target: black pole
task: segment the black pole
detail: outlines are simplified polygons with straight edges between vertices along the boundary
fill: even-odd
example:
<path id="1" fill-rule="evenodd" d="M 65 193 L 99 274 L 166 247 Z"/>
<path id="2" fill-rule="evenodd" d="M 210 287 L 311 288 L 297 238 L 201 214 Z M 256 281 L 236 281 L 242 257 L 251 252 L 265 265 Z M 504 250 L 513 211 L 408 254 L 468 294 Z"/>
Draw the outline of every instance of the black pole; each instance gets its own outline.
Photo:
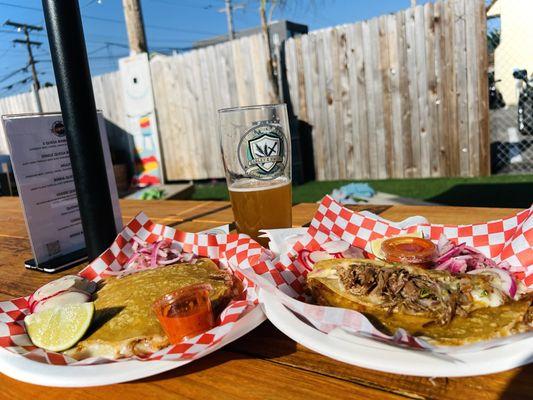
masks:
<path id="1" fill-rule="evenodd" d="M 108 183 L 93 91 L 79 7 L 77 0 L 42 0 L 54 70 L 63 119 L 67 134 L 67 140 L 88 255 L 91 260 L 101 254 L 113 241 L 117 233 L 115 225 L 111 198 Z"/>

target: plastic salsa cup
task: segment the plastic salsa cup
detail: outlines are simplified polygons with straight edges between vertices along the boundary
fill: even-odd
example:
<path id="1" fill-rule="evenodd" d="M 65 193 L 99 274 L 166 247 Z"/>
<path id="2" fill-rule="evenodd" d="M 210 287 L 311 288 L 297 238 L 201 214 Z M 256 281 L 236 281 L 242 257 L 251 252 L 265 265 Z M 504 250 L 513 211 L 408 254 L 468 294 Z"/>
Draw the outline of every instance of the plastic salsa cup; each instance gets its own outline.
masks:
<path id="1" fill-rule="evenodd" d="M 152 307 L 162 327 L 166 333 L 171 343 L 176 344 L 209 330 L 215 326 L 215 320 L 209 295 L 212 290 L 211 284 L 196 284 L 187 286 L 165 295 L 154 303 Z"/>
<path id="2" fill-rule="evenodd" d="M 400 262 L 414 264 L 425 264 L 430 262 L 434 259 L 436 252 L 436 246 L 429 240 L 417 237 L 397 237 L 383 241 L 381 245 L 381 249 L 388 262 Z"/>

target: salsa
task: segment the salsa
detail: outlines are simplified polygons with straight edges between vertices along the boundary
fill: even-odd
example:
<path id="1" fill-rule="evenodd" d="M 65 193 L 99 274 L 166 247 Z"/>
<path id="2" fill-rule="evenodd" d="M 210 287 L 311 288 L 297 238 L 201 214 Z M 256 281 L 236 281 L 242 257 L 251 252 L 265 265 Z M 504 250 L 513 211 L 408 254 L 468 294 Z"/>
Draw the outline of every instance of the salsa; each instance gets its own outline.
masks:
<path id="1" fill-rule="evenodd" d="M 387 261 L 392 262 L 398 262 L 414 264 L 425 264 L 431 262 L 434 258 L 436 254 L 436 246 L 429 240 L 417 237 L 397 237 L 383 241 L 381 245 L 381 249 L 384 254 Z"/>
<path id="2" fill-rule="evenodd" d="M 185 339 L 195 336 L 210 329 L 215 325 L 215 321 L 209 296 L 211 285 L 200 284 L 198 285 L 192 285 L 166 295 L 162 298 L 154 303 L 153 307 L 160 323 L 167 335 L 171 343 L 175 344 L 179 343 Z"/>

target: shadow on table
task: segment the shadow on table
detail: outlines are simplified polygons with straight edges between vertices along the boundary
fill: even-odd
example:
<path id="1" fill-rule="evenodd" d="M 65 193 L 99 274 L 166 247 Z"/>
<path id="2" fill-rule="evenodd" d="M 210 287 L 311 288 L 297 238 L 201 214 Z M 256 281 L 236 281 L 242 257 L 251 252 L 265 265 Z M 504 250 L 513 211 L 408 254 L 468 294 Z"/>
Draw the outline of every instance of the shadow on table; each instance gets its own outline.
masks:
<path id="1" fill-rule="evenodd" d="M 433 202 L 452 206 L 495 207 L 529 208 L 533 200 L 533 183 L 495 183 L 493 184 L 462 184 L 456 185 L 444 192 L 427 200 Z"/>
<path id="2" fill-rule="evenodd" d="M 165 380 L 187 375 L 192 373 L 196 373 L 235 360 L 255 359 L 264 360 L 274 360 L 296 352 L 296 343 L 282 333 L 267 320 L 258 327 L 244 336 L 212 354 L 195 361 L 188 365 L 160 374 L 137 381 L 135 382 L 147 382 Z"/>
<path id="3" fill-rule="evenodd" d="M 533 380 L 533 364 L 529 364 L 529 365 L 522 367 L 520 371 L 513 377 L 508 385 L 503 392 L 500 397 L 501 400 L 511 400 L 520 399 L 524 400 L 529 399 L 533 399 L 533 392 L 532 388 Z"/>

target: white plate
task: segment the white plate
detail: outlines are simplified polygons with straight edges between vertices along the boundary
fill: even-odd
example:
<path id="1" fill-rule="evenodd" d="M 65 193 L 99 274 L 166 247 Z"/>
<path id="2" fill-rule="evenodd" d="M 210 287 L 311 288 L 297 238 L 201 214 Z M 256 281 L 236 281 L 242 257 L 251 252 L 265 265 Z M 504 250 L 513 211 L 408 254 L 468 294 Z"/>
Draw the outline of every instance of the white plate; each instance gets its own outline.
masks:
<path id="1" fill-rule="evenodd" d="M 499 347 L 477 352 L 454 354 L 455 362 L 425 352 L 398 348 L 369 339 L 356 337 L 352 335 L 339 333 L 333 334 L 326 334 L 320 331 L 304 322 L 288 309 L 273 295 L 273 294 L 260 290 L 259 298 L 268 319 L 282 332 L 297 342 L 310 349 L 332 358 L 352 365 L 390 373 L 429 377 L 459 377 L 489 374 L 503 371 L 533 362 L 533 337 Z"/>
<path id="2" fill-rule="evenodd" d="M 85 366 L 60 366 L 50 365 L 33 361 L 12 353 L 0 347 L 0 372 L 10 377 L 21 381 L 38 385 L 61 387 L 84 387 L 106 385 L 134 380 L 154 375 L 185 365 L 194 360 L 190 360 L 178 362 L 174 361 L 139 361 L 135 360 L 115 363 Z M 219 345 L 209 351 L 210 353 L 241 337 L 255 328 L 266 319 L 260 307 L 256 307 L 235 324 L 234 328 Z"/>

